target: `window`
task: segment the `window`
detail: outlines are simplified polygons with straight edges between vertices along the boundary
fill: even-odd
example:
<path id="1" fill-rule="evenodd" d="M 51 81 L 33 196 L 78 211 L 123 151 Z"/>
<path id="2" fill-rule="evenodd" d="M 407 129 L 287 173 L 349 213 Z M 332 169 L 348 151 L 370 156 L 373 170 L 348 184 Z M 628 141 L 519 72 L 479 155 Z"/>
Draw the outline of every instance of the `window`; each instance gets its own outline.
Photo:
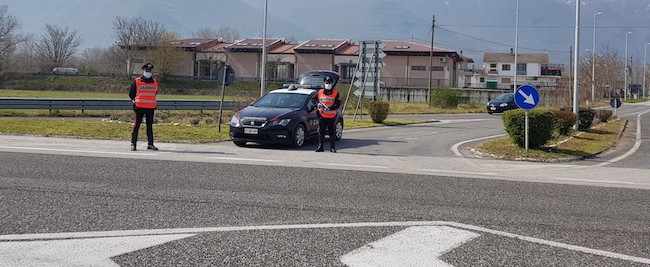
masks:
<path id="1" fill-rule="evenodd" d="M 426 71 L 427 67 L 426 69 L 426 66 L 411 66 L 411 70 L 414 71 Z"/>
<path id="2" fill-rule="evenodd" d="M 496 71 L 497 67 L 497 64 L 490 64 L 490 71 Z"/>
<path id="3" fill-rule="evenodd" d="M 485 78 L 483 77 L 481 77 L 480 80 L 481 83 L 485 82 Z"/>
<path id="4" fill-rule="evenodd" d="M 509 64 L 503 64 L 502 66 L 502 70 L 505 71 L 510 71 L 511 69 L 511 65 Z"/>
<path id="5" fill-rule="evenodd" d="M 502 83 L 506 84 L 511 82 L 511 79 L 509 78 L 501 78 L 501 83 Z"/>
<path id="6" fill-rule="evenodd" d="M 431 71 L 444 71 L 445 67 L 441 66 L 431 66 Z"/>
<path id="7" fill-rule="evenodd" d="M 518 63 L 517 66 L 517 74 L 520 75 L 526 75 L 527 73 L 527 64 L 525 63 Z"/>

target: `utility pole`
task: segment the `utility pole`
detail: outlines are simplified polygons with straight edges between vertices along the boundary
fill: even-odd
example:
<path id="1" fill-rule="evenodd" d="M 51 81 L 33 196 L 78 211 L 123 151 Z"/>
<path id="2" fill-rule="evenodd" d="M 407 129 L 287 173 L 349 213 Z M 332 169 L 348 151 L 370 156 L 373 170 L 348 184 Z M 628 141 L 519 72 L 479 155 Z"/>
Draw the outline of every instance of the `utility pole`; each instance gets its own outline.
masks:
<path id="1" fill-rule="evenodd" d="M 428 95 L 428 102 L 430 108 L 432 105 L 432 77 L 433 55 L 434 36 L 435 20 L 435 15 L 433 15 L 432 20 L 431 36 L 430 55 L 430 62 L 428 70 L 429 70 L 429 74 Z"/>

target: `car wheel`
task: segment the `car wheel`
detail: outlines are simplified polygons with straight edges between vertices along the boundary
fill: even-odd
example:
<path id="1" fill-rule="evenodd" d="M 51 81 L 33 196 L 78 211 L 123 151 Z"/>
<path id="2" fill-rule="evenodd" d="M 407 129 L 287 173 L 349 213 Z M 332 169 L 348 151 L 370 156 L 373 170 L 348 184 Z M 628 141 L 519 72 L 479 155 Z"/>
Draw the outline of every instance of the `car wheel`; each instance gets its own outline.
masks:
<path id="1" fill-rule="evenodd" d="M 343 133 L 343 121 L 339 119 L 340 120 L 337 120 L 335 127 L 336 141 L 337 141 L 341 140 Z"/>
<path id="2" fill-rule="evenodd" d="M 245 141 L 233 140 L 233 142 L 236 146 L 240 147 L 245 146 L 247 142 Z"/>
<path id="3" fill-rule="evenodd" d="M 302 124 L 298 124 L 298 126 L 294 129 L 293 136 L 293 147 L 297 148 L 301 148 L 304 145 L 306 137 L 306 133 L 305 128 Z"/>

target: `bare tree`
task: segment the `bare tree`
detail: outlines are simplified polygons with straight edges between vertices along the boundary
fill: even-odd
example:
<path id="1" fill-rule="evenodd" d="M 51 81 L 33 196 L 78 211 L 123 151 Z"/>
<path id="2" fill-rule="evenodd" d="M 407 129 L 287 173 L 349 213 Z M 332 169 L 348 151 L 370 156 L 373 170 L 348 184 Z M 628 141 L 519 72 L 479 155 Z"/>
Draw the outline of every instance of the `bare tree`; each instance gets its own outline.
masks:
<path id="1" fill-rule="evenodd" d="M 134 61 L 140 54 L 143 50 L 146 57 L 148 55 L 147 50 L 153 46 L 161 42 L 167 31 L 162 24 L 152 21 L 145 20 L 139 17 L 131 18 L 117 16 L 113 22 L 114 36 L 116 39 L 118 45 L 121 49 L 120 58 L 125 60 L 127 74 L 131 74 L 134 66 Z"/>
<path id="2" fill-rule="evenodd" d="M 20 28 L 20 24 L 14 15 L 8 13 L 8 5 L 0 5 L 0 72 L 6 68 L 6 62 L 8 61 L 9 57 L 14 51 L 17 44 L 23 40 L 20 34 L 17 32 Z"/>
<path id="3" fill-rule="evenodd" d="M 29 34 L 24 37 L 21 43 L 17 44 L 15 52 L 13 56 L 14 60 L 14 65 L 13 69 L 16 71 L 26 72 L 30 73 L 38 70 L 39 64 L 37 60 L 35 50 L 37 38 L 34 34 Z"/>
<path id="4" fill-rule="evenodd" d="M 164 80 L 172 74 L 177 70 L 177 64 L 182 58 L 185 51 L 181 48 L 177 47 L 178 37 L 176 33 L 169 32 L 164 35 L 160 43 L 155 46 L 155 50 L 153 50 L 149 53 L 151 60 L 156 66 L 156 70 L 161 80 Z"/>
<path id="5" fill-rule="evenodd" d="M 241 37 L 237 29 L 226 26 L 218 29 L 208 28 L 201 28 L 196 32 L 196 36 L 202 38 L 215 38 L 213 39 L 221 38 L 225 42 L 233 42 Z"/>
<path id="6" fill-rule="evenodd" d="M 46 24 L 44 28 L 41 40 L 35 46 L 37 57 L 46 64 L 50 64 L 53 66 L 60 66 L 66 63 L 76 52 L 78 48 L 82 43 L 82 40 L 78 34 L 78 32 L 74 30 L 70 30 L 69 27 L 61 28 L 55 25 Z"/>

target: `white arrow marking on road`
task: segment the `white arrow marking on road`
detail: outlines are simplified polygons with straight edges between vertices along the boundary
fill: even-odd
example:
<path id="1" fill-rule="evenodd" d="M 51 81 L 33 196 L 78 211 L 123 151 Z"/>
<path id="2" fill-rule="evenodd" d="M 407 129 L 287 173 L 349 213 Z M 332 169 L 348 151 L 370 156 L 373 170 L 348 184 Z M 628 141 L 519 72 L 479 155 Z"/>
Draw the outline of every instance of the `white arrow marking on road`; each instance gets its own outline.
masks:
<path id="1" fill-rule="evenodd" d="M 0 255 L 2 255 L 2 264 L 8 266 L 99 266 L 112 267 L 119 266 L 109 258 L 120 255 L 192 236 L 195 234 L 179 234 L 177 235 L 164 235 L 121 237 L 57 240 L 39 241 L 5 242 L 0 243 Z"/>
<path id="2" fill-rule="evenodd" d="M 535 101 L 532 95 L 533 94 L 529 95 L 523 92 L 523 90 L 519 90 L 519 93 L 525 98 L 524 103 L 530 104 L 531 105 L 535 105 Z"/>
<path id="3" fill-rule="evenodd" d="M 445 226 L 421 226 L 419 227 L 411 227 L 399 232 L 376 241 L 364 246 L 341 257 L 341 262 L 351 267 L 387 267 L 410 266 L 454 266 L 437 259 L 445 253 L 480 235 L 476 233 Z"/>

